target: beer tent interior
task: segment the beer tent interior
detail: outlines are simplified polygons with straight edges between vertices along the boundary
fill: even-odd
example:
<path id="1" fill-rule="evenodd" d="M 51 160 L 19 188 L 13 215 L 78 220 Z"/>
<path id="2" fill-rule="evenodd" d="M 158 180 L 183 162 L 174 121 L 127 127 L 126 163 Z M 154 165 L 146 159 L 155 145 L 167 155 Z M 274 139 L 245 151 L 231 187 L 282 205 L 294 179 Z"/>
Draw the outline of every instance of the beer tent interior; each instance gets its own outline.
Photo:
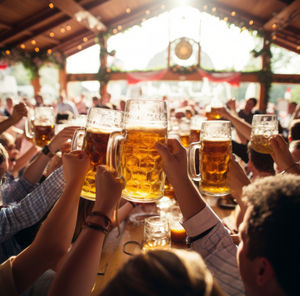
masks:
<path id="1" fill-rule="evenodd" d="M 184 1 L 168 0 L 61 0 L 48 1 L 44 0 L 0 0 L 0 66 L 2 70 L 8 65 L 7 61 L 18 58 L 26 64 L 25 56 L 33 61 L 35 57 L 63 64 L 60 60 L 61 57 L 68 57 L 97 43 L 105 50 L 108 36 L 121 32 L 150 18 L 179 5 Z M 230 24 L 235 24 L 242 29 L 256 30 L 261 33 L 264 38 L 264 46 L 260 53 L 262 57 L 262 67 L 260 71 L 249 73 L 240 73 L 240 81 L 255 82 L 260 83 L 259 106 L 262 110 L 266 108 L 266 96 L 270 82 L 283 83 L 300 83 L 300 75 L 292 73 L 288 74 L 273 74 L 270 69 L 270 58 L 268 54 L 270 45 L 275 44 L 297 54 L 300 54 L 300 0 L 249 0 L 245 1 L 231 0 L 190 0 L 185 3 L 200 10 L 216 16 Z M 108 80 L 128 79 L 127 73 L 121 72 L 115 73 L 106 67 L 106 59 L 108 52 L 103 51 L 100 57 L 102 70 L 98 74 L 83 75 L 66 73 L 65 68 L 61 67 L 59 75 L 60 89 L 67 90 L 67 82 L 85 80 L 99 80 L 103 90 Z M 191 71 L 183 74 L 168 67 L 158 79 L 165 80 L 201 80 L 203 76 L 199 71 Z M 32 82 L 35 92 L 39 92 L 40 86 L 39 75 L 33 77 Z M 39 65 L 35 65 L 38 71 Z"/>

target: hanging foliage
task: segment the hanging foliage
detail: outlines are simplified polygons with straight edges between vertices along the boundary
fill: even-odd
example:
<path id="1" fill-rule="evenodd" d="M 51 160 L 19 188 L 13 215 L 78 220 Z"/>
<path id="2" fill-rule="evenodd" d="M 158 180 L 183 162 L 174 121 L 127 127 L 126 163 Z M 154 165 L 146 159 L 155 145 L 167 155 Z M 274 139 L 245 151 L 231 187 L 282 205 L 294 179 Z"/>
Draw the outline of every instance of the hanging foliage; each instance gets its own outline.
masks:
<path id="1" fill-rule="evenodd" d="M 2 48 L 0 51 L 0 61 L 5 61 L 9 67 L 19 62 L 23 64 L 25 68 L 29 71 L 31 79 L 33 79 L 38 76 L 39 69 L 44 65 L 50 64 L 58 67 L 59 68 L 64 68 L 66 59 L 64 55 L 58 52 L 49 53 L 48 51 L 43 51 L 43 50 L 36 52 L 25 51 L 17 48 L 11 49 Z"/>

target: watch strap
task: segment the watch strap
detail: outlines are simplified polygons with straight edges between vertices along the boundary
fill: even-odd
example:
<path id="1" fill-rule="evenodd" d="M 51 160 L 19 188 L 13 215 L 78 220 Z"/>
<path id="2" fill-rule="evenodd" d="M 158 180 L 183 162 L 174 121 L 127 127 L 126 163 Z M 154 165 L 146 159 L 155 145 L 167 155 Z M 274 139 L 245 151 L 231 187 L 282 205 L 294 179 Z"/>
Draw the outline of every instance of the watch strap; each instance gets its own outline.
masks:
<path id="1" fill-rule="evenodd" d="M 55 156 L 54 155 L 50 150 L 48 145 L 45 145 L 42 149 L 42 153 L 47 156 L 51 158 L 51 157 Z"/>

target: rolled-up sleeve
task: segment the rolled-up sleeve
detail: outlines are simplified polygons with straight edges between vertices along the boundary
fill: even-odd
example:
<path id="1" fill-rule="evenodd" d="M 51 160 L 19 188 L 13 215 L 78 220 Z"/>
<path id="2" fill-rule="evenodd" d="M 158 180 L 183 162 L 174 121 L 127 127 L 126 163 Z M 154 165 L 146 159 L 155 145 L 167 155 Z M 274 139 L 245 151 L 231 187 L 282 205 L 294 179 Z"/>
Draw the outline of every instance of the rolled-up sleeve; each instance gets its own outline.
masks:
<path id="1" fill-rule="evenodd" d="M 63 172 L 61 167 L 54 172 L 40 185 L 19 202 L 6 207 L 2 207 L 0 211 L 0 242 L 4 241 L 19 231 L 36 223 L 48 212 L 63 192 L 64 185 Z"/>
<path id="2" fill-rule="evenodd" d="M 239 272 L 236 259 L 237 247 L 233 242 L 228 232 L 223 225 L 220 219 L 216 215 L 210 207 L 206 206 L 205 208 L 195 215 L 182 223 L 187 233 L 187 235 L 193 237 L 201 234 L 211 229 L 207 234 L 192 243 L 192 249 L 201 254 L 206 263 L 206 264 L 217 280 L 220 286 L 227 295 L 245 295 L 244 288 Z"/>

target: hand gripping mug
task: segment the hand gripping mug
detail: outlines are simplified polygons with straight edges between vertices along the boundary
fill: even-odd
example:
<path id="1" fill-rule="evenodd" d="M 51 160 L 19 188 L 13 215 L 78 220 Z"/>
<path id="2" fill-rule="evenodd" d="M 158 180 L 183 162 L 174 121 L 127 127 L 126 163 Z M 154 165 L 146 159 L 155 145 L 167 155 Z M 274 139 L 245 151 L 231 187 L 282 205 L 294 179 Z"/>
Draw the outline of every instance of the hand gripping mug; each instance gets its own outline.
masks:
<path id="1" fill-rule="evenodd" d="M 91 167 L 86 175 L 81 193 L 81 197 L 91 200 L 95 200 L 96 198 L 95 178 L 96 172 L 96 167 L 99 165 L 106 164 L 106 153 L 108 140 L 111 134 L 117 132 L 121 132 L 121 124 L 122 112 L 119 111 L 95 107 L 90 109 L 88 116 L 86 127 L 77 130 L 73 137 L 72 144 L 72 150 L 82 150 L 86 152 L 90 160 Z"/>
<path id="2" fill-rule="evenodd" d="M 199 189 L 204 195 L 223 196 L 229 194 L 230 190 L 226 183 L 226 178 L 228 171 L 232 152 L 231 133 L 231 123 L 228 121 L 219 121 L 205 121 L 202 123 L 200 135 L 200 142 L 191 144 L 188 153 L 188 163 L 189 173 L 192 178 L 197 181 L 200 181 Z M 195 164 L 195 150 L 199 148 L 199 160 L 200 175 L 196 175 Z"/>
<path id="3" fill-rule="evenodd" d="M 164 192 L 165 175 L 163 171 L 162 160 L 155 147 L 156 142 L 166 143 L 167 139 L 167 109 L 166 102 L 159 100 L 132 99 L 127 101 L 123 118 L 123 135 L 112 135 L 109 140 L 108 147 L 108 158 L 109 164 L 119 171 L 120 175 L 124 178 L 125 186 L 122 193 L 122 197 L 128 200 L 139 202 L 152 202 L 162 197 Z"/>

